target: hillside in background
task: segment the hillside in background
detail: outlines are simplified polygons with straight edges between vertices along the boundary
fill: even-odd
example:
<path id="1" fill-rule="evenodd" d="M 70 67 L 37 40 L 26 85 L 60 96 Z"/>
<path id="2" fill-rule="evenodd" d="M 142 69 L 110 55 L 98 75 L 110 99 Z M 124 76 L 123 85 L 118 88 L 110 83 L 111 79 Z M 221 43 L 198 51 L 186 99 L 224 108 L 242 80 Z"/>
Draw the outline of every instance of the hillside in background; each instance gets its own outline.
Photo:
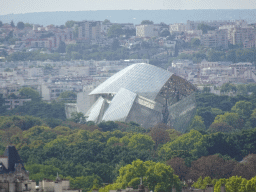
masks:
<path id="1" fill-rule="evenodd" d="M 151 20 L 155 23 L 163 22 L 167 24 L 176 23 L 185 23 L 188 19 L 193 21 L 204 20 L 210 21 L 213 20 L 247 20 L 249 24 L 256 22 L 255 16 L 256 12 L 255 10 L 100 10 L 96 11 L 78 11 L 64 12 L 66 11 L 58 12 L 44 12 L 36 13 L 16 14 L 0 15 L 0 20 L 5 23 L 9 23 L 12 19 L 16 23 L 20 21 L 27 23 L 46 25 L 52 24 L 56 25 L 60 25 L 64 24 L 68 20 L 73 20 L 77 21 L 86 20 L 97 20 L 102 21 L 108 18 L 111 22 L 124 23 L 130 23 L 139 24 L 143 20 Z"/>

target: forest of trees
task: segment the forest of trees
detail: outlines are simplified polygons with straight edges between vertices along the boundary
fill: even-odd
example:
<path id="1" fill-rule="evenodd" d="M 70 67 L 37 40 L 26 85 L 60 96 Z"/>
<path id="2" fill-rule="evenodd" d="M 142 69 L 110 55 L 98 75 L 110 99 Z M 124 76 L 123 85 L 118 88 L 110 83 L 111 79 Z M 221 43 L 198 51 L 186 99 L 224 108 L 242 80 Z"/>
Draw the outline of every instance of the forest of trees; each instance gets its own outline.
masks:
<path id="1" fill-rule="evenodd" d="M 209 184 L 216 185 L 216 191 L 223 183 L 228 187 L 232 187 L 232 182 L 236 182 L 240 189 L 247 192 L 251 187 L 255 192 L 256 174 L 256 145 L 255 141 L 256 131 L 256 95 L 252 84 L 245 87 L 252 93 L 235 96 L 219 96 L 208 93 L 197 93 L 197 112 L 186 132 L 181 133 L 166 125 L 159 124 L 149 129 L 145 129 L 134 122 L 127 123 L 119 122 L 103 122 L 97 125 L 92 122 L 81 122 L 79 114 L 75 114 L 72 119 L 65 119 L 64 104 L 60 100 L 51 104 L 45 103 L 32 91 L 28 89 L 21 90 L 20 95 L 31 97 L 32 101 L 11 111 L 1 113 L 0 122 L 0 155 L 7 145 L 15 145 L 30 175 L 30 179 L 38 181 L 44 178 L 55 179 L 57 171 L 61 177 L 70 179 L 72 188 L 80 188 L 87 191 L 97 188 L 104 192 L 113 189 L 124 188 L 128 186 L 138 187 L 141 177 L 145 178 L 144 183 L 153 191 L 165 191 L 175 186 L 178 190 L 185 184 L 180 181 L 186 181 L 187 185 L 192 185 L 198 188 L 204 188 Z M 223 85 L 223 90 L 228 89 L 233 85 Z M 191 179 L 195 183 L 188 183 Z M 167 179 L 164 175 L 169 175 Z M 102 185 L 107 183 L 111 185 Z"/>

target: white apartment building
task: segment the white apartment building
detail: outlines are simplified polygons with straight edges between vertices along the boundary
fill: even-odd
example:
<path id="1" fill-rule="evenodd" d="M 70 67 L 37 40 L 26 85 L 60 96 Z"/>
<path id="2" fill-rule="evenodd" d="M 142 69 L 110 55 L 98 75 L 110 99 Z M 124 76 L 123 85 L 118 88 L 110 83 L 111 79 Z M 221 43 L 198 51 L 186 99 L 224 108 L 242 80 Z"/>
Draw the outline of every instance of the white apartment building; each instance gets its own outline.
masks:
<path id="1" fill-rule="evenodd" d="M 205 47 L 209 47 L 214 48 L 221 47 L 225 49 L 229 48 L 228 47 L 228 35 L 226 30 L 217 30 L 213 31 L 208 31 L 208 33 L 201 36 L 201 44 Z"/>
<path id="2" fill-rule="evenodd" d="M 175 31 L 173 32 L 181 32 L 186 31 L 186 24 L 180 23 L 177 23 L 169 25 L 169 31 L 171 32 Z"/>
<path id="3" fill-rule="evenodd" d="M 204 59 L 199 65 L 200 65 L 200 68 L 210 68 L 208 67 L 212 68 L 219 67 L 219 62 L 209 62 Z"/>
<path id="4" fill-rule="evenodd" d="M 240 28 L 242 27 L 236 27 L 229 30 L 229 39 L 230 43 L 234 45 L 239 44 L 243 44 L 245 48 L 246 47 L 248 48 L 255 47 L 255 35 L 256 37 L 255 29 L 252 27 Z"/>
<path id="5" fill-rule="evenodd" d="M 83 88 L 82 85 L 68 84 L 42 84 L 41 88 L 42 98 L 42 99 L 46 101 L 50 101 L 54 100 L 58 98 L 62 92 L 67 91 L 71 91 L 78 92 L 82 91 Z"/>
<path id="6" fill-rule="evenodd" d="M 86 66 L 82 67 L 61 67 L 59 73 L 60 76 L 89 76 L 90 74 L 90 68 L 89 66 Z"/>
<path id="7" fill-rule="evenodd" d="M 159 26 L 153 25 L 153 24 L 151 25 L 137 25 L 136 28 L 136 36 L 139 37 L 157 37 L 159 34 Z"/>
<path id="8" fill-rule="evenodd" d="M 181 68 L 188 67 L 193 65 L 193 61 L 189 60 L 180 59 L 176 60 L 173 60 L 172 63 L 172 67 L 175 68 Z"/>

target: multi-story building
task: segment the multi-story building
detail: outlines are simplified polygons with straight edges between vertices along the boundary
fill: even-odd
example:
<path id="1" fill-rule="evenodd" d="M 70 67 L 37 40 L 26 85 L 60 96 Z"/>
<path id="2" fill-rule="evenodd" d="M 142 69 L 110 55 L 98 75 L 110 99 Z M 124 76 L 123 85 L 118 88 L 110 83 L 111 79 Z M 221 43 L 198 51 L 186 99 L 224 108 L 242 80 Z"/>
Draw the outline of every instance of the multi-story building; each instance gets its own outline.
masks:
<path id="1" fill-rule="evenodd" d="M 7 110 L 11 110 L 16 108 L 20 106 L 23 106 L 24 103 L 27 102 L 31 101 L 31 99 L 5 99 L 5 105 L 7 108 Z"/>
<path id="2" fill-rule="evenodd" d="M 248 27 L 244 28 L 240 27 L 234 27 L 229 30 L 229 39 L 230 43 L 234 45 L 243 44 L 244 47 L 248 48 L 255 47 L 255 39 L 256 33 L 254 28 L 252 27 Z"/>
<path id="3" fill-rule="evenodd" d="M 159 26 L 153 25 L 153 24 L 151 25 L 137 25 L 136 28 L 136 36 L 139 37 L 157 37 L 159 34 Z"/>
<path id="4" fill-rule="evenodd" d="M 37 35 L 32 36 L 28 36 L 31 38 L 26 38 L 21 41 L 17 41 L 16 40 L 15 45 L 19 47 L 20 51 L 21 50 L 24 48 L 45 48 L 49 49 L 58 48 L 60 44 L 61 41 L 65 42 L 72 41 L 73 39 L 73 33 L 72 29 L 64 29 L 66 30 L 56 31 L 52 31 L 53 34 L 54 32 L 54 36 L 46 38 L 42 38 L 35 36 Z"/>
<path id="5" fill-rule="evenodd" d="M 180 23 L 177 23 L 169 25 L 169 31 L 172 32 L 181 32 L 186 31 L 186 24 Z"/>
<path id="6" fill-rule="evenodd" d="M 208 31 L 208 33 L 201 36 L 201 44 L 205 47 L 209 47 L 214 48 L 221 47 L 225 49 L 229 48 L 228 47 L 228 38 L 227 31 L 225 30 L 216 30 L 214 31 Z"/>
<path id="7" fill-rule="evenodd" d="M 81 21 L 83 22 L 78 22 L 79 27 L 78 28 L 78 37 L 79 39 L 83 39 L 88 40 L 97 39 L 101 37 L 101 22 L 99 21 Z"/>
<path id="8" fill-rule="evenodd" d="M 41 87 L 42 99 L 47 101 L 51 101 L 57 99 L 60 95 L 62 92 L 67 91 L 81 92 L 83 88 L 84 87 L 80 84 L 70 83 L 63 83 L 61 84 L 43 84 Z"/>

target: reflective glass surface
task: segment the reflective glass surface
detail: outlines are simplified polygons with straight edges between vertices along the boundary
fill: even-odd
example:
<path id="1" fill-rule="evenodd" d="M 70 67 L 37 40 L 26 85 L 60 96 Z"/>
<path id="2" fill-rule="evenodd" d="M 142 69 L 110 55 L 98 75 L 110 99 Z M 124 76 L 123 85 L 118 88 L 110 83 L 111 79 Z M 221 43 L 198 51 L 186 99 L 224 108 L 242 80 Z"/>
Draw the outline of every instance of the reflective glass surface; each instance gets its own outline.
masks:
<path id="1" fill-rule="evenodd" d="M 158 93 L 166 82 L 171 77 L 172 73 L 160 68 L 148 64 L 140 63 L 138 64 L 134 64 L 125 68 L 108 79 L 92 91 L 90 94 L 117 93 L 120 88 L 124 88 L 154 101 Z"/>
<path id="2" fill-rule="evenodd" d="M 137 94 L 130 91 L 126 89 L 123 88 L 122 87 L 114 97 L 109 106 L 102 119 L 104 121 L 125 121 L 136 98 Z"/>
<path id="3" fill-rule="evenodd" d="M 103 107 L 104 107 L 104 104 L 105 100 L 101 97 L 98 98 L 98 99 L 86 114 L 85 116 L 87 116 L 87 121 L 92 121 L 97 122 Z"/>

